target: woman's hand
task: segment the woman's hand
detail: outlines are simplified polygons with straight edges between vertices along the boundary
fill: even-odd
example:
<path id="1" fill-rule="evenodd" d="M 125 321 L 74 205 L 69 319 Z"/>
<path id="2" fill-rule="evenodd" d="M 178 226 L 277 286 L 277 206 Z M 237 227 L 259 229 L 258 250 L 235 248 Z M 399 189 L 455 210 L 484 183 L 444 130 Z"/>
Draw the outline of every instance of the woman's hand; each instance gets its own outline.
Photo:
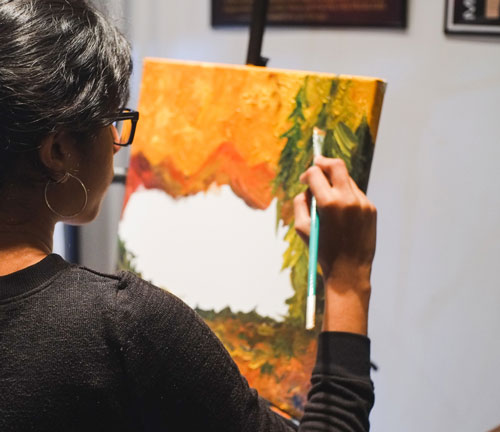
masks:
<path id="1" fill-rule="evenodd" d="M 323 331 L 343 331 L 363 334 L 367 334 L 367 318 L 371 287 L 370 281 L 371 267 L 375 251 L 376 235 L 376 209 L 350 177 L 344 162 L 339 159 L 320 157 L 315 158 L 315 166 L 310 167 L 301 177 L 301 181 L 309 186 L 308 192 L 298 195 L 294 200 L 295 218 L 295 230 L 307 243 L 310 229 L 310 193 L 316 198 L 320 224 L 318 259 L 322 269 L 325 285 L 325 310 Z"/>

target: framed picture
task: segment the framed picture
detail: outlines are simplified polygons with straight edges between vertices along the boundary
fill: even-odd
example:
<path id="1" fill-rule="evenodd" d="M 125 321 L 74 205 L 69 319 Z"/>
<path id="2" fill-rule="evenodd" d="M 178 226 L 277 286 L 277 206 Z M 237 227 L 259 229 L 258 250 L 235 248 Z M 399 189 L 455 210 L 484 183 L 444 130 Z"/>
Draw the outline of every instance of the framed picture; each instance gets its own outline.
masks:
<path id="1" fill-rule="evenodd" d="M 268 24 L 276 26 L 320 26 L 343 27 L 374 27 L 405 28 L 407 21 L 407 0 L 269 0 Z M 249 24 L 254 0 L 212 0 L 212 23 L 214 27 L 226 26 L 245 25 Z"/>
<path id="2" fill-rule="evenodd" d="M 500 35 L 500 0 L 447 0 L 446 4 L 445 25 L 445 32 L 449 34 L 465 34 L 488 35 Z"/>

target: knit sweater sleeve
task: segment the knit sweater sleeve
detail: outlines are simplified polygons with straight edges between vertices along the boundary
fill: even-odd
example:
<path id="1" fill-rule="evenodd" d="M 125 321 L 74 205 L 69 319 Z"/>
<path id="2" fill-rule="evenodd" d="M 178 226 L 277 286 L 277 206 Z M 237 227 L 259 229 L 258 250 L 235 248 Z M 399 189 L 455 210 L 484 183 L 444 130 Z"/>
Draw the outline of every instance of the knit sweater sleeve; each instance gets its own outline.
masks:
<path id="1" fill-rule="evenodd" d="M 300 431 L 364 432 L 369 430 L 369 415 L 374 403 L 374 391 L 373 384 L 370 378 L 370 340 L 362 335 L 338 332 L 324 332 L 319 335 L 317 359 L 311 378 L 312 387 L 309 393 L 304 415 L 301 422 Z"/>
<path id="2" fill-rule="evenodd" d="M 164 430 L 175 431 L 290 431 L 295 430 L 281 418 L 269 409 L 267 405 L 249 385 L 220 341 L 196 313 L 176 297 L 125 272 L 116 296 L 115 319 L 115 336 L 119 341 L 123 365 L 134 410 L 135 421 L 148 431 Z M 318 361 L 313 374 L 311 389 L 300 431 L 368 431 L 368 416 L 373 400 L 373 389 L 365 366 L 369 361 L 368 339 L 351 335 L 327 333 L 320 336 Z"/>

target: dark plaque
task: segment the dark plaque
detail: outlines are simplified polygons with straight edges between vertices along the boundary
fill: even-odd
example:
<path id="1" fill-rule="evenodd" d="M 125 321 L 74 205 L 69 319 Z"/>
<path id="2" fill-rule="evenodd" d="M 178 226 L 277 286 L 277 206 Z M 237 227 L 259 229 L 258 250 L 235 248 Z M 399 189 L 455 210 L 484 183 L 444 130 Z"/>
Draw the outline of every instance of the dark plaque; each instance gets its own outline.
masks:
<path id="1" fill-rule="evenodd" d="M 445 29 L 446 33 L 472 34 L 487 35 L 500 35 L 500 0 L 447 0 L 446 7 L 446 14 Z"/>
<path id="2" fill-rule="evenodd" d="M 268 24 L 278 26 L 341 26 L 364 27 L 393 27 L 402 28 L 406 27 L 407 0 L 269 0 Z M 253 0 L 212 0 L 212 26 L 222 26 L 248 25 L 250 21 Z"/>

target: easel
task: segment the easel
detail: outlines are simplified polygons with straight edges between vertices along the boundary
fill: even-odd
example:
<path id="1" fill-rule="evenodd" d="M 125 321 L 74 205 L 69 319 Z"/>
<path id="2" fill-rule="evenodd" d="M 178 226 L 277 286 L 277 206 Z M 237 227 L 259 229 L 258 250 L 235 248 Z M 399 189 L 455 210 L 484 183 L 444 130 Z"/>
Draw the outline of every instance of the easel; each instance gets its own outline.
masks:
<path id="1" fill-rule="evenodd" d="M 268 9 L 269 5 L 269 0 L 254 0 L 250 28 L 250 37 L 246 64 L 249 65 L 260 66 L 265 67 L 269 59 L 261 56 L 261 53 L 264 33 L 267 22 Z"/>

